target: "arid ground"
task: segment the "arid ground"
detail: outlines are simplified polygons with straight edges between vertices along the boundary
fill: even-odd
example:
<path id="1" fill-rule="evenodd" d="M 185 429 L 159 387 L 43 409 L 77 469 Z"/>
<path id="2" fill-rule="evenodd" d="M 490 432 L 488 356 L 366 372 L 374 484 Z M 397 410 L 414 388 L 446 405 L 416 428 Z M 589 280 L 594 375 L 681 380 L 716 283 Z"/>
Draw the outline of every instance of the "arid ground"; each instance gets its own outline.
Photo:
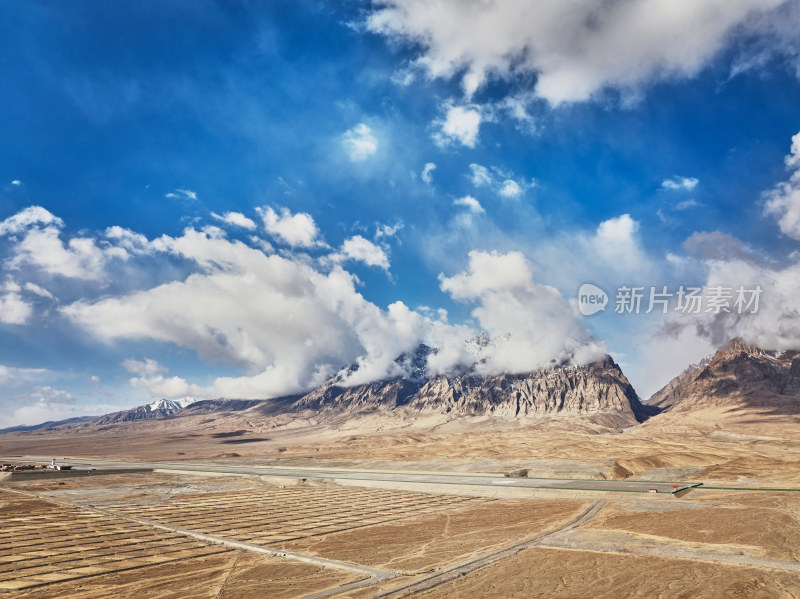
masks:
<path id="1" fill-rule="evenodd" d="M 664 414 L 622 432 L 555 419 L 509 428 L 489 422 L 450 423 L 430 430 L 412 426 L 379 432 L 368 426 L 265 428 L 239 421 L 146 423 L 76 434 L 46 432 L 0 436 L 0 456 L 88 457 L 191 464 L 356 469 L 389 472 L 477 473 L 495 476 L 703 482 L 702 486 L 679 494 L 491 488 L 491 492 L 460 485 L 374 484 L 331 480 L 151 471 L 114 474 L 12 475 L 0 480 L 0 589 L 9 597 L 373 597 L 800 597 L 800 429 L 791 417 L 751 409 L 715 408 L 687 415 Z"/>

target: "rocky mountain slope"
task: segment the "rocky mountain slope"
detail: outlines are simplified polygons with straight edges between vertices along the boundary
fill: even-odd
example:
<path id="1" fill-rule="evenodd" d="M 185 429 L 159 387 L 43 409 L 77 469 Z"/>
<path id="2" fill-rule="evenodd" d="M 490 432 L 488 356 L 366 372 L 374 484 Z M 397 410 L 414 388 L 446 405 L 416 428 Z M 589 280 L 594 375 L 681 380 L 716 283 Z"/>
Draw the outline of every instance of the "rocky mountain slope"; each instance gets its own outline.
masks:
<path id="1" fill-rule="evenodd" d="M 406 419 L 416 416 L 442 415 L 450 417 L 491 416 L 506 420 L 515 420 L 541 416 L 570 415 L 601 415 L 617 424 L 633 423 L 643 420 L 655 411 L 642 405 L 632 386 L 613 359 L 608 358 L 585 366 L 568 365 L 537 370 L 526 374 L 482 376 L 469 369 L 462 375 L 440 375 L 429 377 L 424 369 L 416 365 L 411 376 L 346 387 L 338 377 L 297 400 L 291 407 L 295 410 L 312 410 L 322 414 L 360 414 L 374 412 L 392 413 Z M 425 354 L 429 349 L 418 349 L 416 355 Z"/>
<path id="2" fill-rule="evenodd" d="M 768 407 L 789 413 L 800 413 L 800 352 L 767 350 L 745 343 L 739 339 L 734 339 L 716 353 L 708 363 L 695 370 L 692 366 L 650 399 L 660 401 L 667 411 L 680 412 L 708 406 L 743 405 Z"/>
<path id="3" fill-rule="evenodd" d="M 711 357 L 707 357 L 696 364 L 692 364 L 677 376 L 671 380 L 662 388 L 651 396 L 646 402 L 647 405 L 655 407 L 661 410 L 665 410 L 671 406 L 683 393 L 688 385 L 692 382 L 696 375 L 707 366 L 711 361 Z"/>

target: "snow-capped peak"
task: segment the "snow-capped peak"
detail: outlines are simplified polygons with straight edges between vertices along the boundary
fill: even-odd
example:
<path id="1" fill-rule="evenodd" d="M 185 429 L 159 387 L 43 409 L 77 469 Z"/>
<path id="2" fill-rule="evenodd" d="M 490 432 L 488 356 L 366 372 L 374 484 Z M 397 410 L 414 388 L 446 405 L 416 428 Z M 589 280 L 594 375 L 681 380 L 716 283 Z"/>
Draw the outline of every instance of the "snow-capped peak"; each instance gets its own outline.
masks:
<path id="1" fill-rule="evenodd" d="M 173 412 L 181 409 L 199 400 L 196 398 L 186 396 L 188 397 L 177 399 L 169 399 L 163 398 L 147 404 L 147 407 L 152 411 L 164 411 Z"/>

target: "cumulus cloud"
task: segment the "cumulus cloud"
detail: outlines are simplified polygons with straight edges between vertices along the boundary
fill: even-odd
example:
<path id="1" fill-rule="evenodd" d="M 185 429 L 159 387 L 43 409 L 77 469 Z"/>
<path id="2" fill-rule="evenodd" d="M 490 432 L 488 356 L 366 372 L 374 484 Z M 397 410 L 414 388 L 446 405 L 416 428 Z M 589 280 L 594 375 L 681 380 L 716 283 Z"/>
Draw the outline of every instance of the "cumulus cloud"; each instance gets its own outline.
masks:
<path id="1" fill-rule="evenodd" d="M 176 377 L 169 377 L 154 364 L 128 361 L 125 366 L 137 374 L 138 384 L 166 395 L 249 397 L 272 397 L 305 389 L 357 359 L 362 366 L 358 376 L 379 378 L 398 371 L 393 359 L 400 353 L 414 348 L 427 331 L 423 318 L 396 302 L 386 313 L 367 301 L 355 290 L 355 278 L 337 265 L 322 273 L 309 264 L 287 257 L 268 255 L 240 243 L 189 229 L 179 238 L 160 237 L 161 248 L 195 261 L 200 270 L 184 280 L 174 281 L 123 296 L 76 302 L 61 309 L 63 314 L 101 339 L 148 339 L 169 342 L 194 350 L 205 359 L 221 361 L 244 369 L 244 376 L 218 378 L 210 387 L 199 389 Z M 362 259 L 382 259 L 364 255 Z"/>
<path id="2" fill-rule="evenodd" d="M 515 198 L 520 196 L 523 192 L 521 187 L 515 180 L 508 179 L 503 182 L 500 188 L 499 193 L 503 196 L 509 198 Z"/>
<path id="3" fill-rule="evenodd" d="M 421 173 L 421 179 L 427 184 L 431 184 L 433 180 L 433 173 L 437 166 L 434 162 L 430 162 L 425 164 Z"/>
<path id="4" fill-rule="evenodd" d="M 0 235 L 12 235 L 21 233 L 33 226 L 46 226 L 63 227 L 63 221 L 41 206 L 30 206 L 0 222 Z"/>
<path id="5" fill-rule="evenodd" d="M 776 218 L 781 232 L 794 239 L 800 240 L 800 132 L 792 137 L 791 153 L 785 158 L 786 167 L 790 170 L 790 176 L 788 180 L 780 183 L 772 190 L 765 195 L 765 213 Z"/>
<path id="6" fill-rule="evenodd" d="M 224 213 L 221 215 L 214 212 L 211 213 L 212 217 L 227 224 L 243 228 L 249 230 L 253 230 L 257 228 L 256 222 L 239 212 L 229 212 Z"/>
<path id="7" fill-rule="evenodd" d="M 474 197 L 470 196 L 464 196 L 464 197 L 453 200 L 453 205 L 466 207 L 471 212 L 475 214 L 480 214 L 485 212 L 485 211 L 481 204 Z"/>
<path id="8" fill-rule="evenodd" d="M 576 313 L 555 288 L 535 283 L 529 264 L 520 252 L 505 253 L 473 251 L 469 253 L 468 269 L 450 277 L 440 275 L 441 289 L 456 300 L 476 304 L 471 314 L 494 339 L 494 344 L 484 350 L 483 361 L 477 368 L 484 373 L 523 372 L 555 363 L 567 362 L 584 363 L 600 358 L 605 351 L 602 343 L 594 340 L 585 328 Z"/>
<path id="9" fill-rule="evenodd" d="M 697 178 L 689 177 L 672 177 L 674 178 L 662 180 L 661 188 L 665 190 L 685 190 L 689 191 L 694 189 L 698 185 L 699 181 Z"/>
<path id="10" fill-rule="evenodd" d="M 269 206 L 257 210 L 261 216 L 266 230 L 269 234 L 292 247 L 306 248 L 320 245 L 319 231 L 313 218 L 308 213 L 298 213 L 292 214 L 288 208 L 279 208 L 279 213 Z"/>
<path id="11" fill-rule="evenodd" d="M 187 189 L 180 188 L 165 194 L 165 198 L 192 201 L 196 201 L 198 198 L 197 192 Z"/>
<path id="12" fill-rule="evenodd" d="M 342 143 L 351 160 L 355 162 L 365 160 L 374 154 L 378 148 L 378 141 L 372 132 L 371 128 L 363 122 L 350 129 L 342 135 Z"/>
<path id="13" fill-rule="evenodd" d="M 440 130 L 434 135 L 434 140 L 441 146 L 457 143 L 470 148 L 474 148 L 478 140 L 479 129 L 482 119 L 481 114 L 475 106 L 451 106 L 447 109 L 445 118 L 436 122 Z"/>
<path id="14" fill-rule="evenodd" d="M 510 79 L 524 75 L 535 74 L 534 94 L 553 105 L 587 100 L 607 89 L 637 92 L 653 82 L 694 76 L 744 32 L 768 39 L 771 24 L 778 24 L 787 17 L 775 11 L 789 0 L 702 0 L 679 4 L 671 0 L 633 0 L 625 2 L 590 3 L 577 0 L 530 2 L 526 0 L 509 0 L 502 2 L 464 2 L 460 0 L 385 0 L 375 4 L 366 21 L 369 30 L 421 48 L 415 64 L 434 78 L 459 78 L 468 99 L 491 78 Z M 761 29 L 747 28 L 757 22 Z"/>
<path id="15" fill-rule="evenodd" d="M 176 376 L 170 377 L 165 376 L 168 370 L 156 361 L 149 358 L 143 360 L 127 359 L 120 364 L 128 371 L 137 375 L 129 380 L 132 386 L 146 389 L 153 396 L 174 398 L 178 397 L 193 396 L 209 397 L 208 391 L 196 385 L 191 385 L 184 379 Z"/>
<path id="16" fill-rule="evenodd" d="M 30 228 L 25 234 L 24 238 L 13 247 L 14 256 L 6 262 L 9 269 L 19 269 L 25 265 L 34 266 L 49 274 L 70 278 L 88 280 L 101 280 L 105 273 L 105 265 L 113 258 L 127 259 L 128 253 L 122 248 L 116 247 L 100 248 L 94 239 L 86 237 L 76 237 L 64 242 L 61 238 L 61 231 L 52 225 L 42 228 Z"/>
<path id="17" fill-rule="evenodd" d="M 21 186 L 22 184 L 23 183 L 19 180 L 15 180 L 17 179 L 11 181 L 11 185 L 16 186 Z"/>
<path id="18" fill-rule="evenodd" d="M 766 349 L 796 349 L 800 347 L 800 299 L 796 290 L 800 287 L 800 262 L 777 268 L 733 256 L 725 259 L 710 259 L 706 261 L 707 274 L 701 290 L 706 298 L 716 288 L 729 289 L 725 309 L 719 311 L 707 309 L 705 303 L 699 312 L 687 313 L 680 312 L 671 314 L 664 323 L 663 332 L 671 336 L 687 335 L 706 340 L 716 348 L 735 336 Z M 756 302 L 753 292 L 757 288 L 761 289 Z M 741 311 L 735 304 L 741 300 Z"/>
<path id="19" fill-rule="evenodd" d="M 359 235 L 357 235 L 344 240 L 341 250 L 341 255 L 346 259 L 362 262 L 369 266 L 374 266 L 388 271 L 390 265 L 388 257 L 384 249 Z"/>
<path id="20" fill-rule="evenodd" d="M 179 237 L 162 236 L 150 243 L 154 251 L 181 257 L 195 265 L 190 275 L 145 289 L 91 300 L 78 300 L 58 309 L 61 314 L 102 341 L 135 340 L 166 342 L 194 351 L 204 360 L 224 363 L 242 371 L 239 375 L 219 377 L 203 387 L 179 376 L 171 376 L 165 367 L 151 359 L 126 359 L 121 365 L 134 375 L 129 382 L 156 396 L 268 398 L 303 391 L 319 384 L 350 363 L 359 367 L 344 380 L 350 385 L 403 374 L 405 369 L 394 358 L 423 342 L 441 348 L 432 366 L 438 373 L 475 361 L 464 341 L 477 333 L 469 326 L 448 324 L 445 311 L 416 311 L 397 301 L 382 309 L 367 300 L 356 290 L 357 279 L 334 259 L 325 265 L 290 255 L 267 255 L 241 241 L 228 239 L 213 229 L 199 231 L 189 228 Z M 557 291 L 534 283 L 528 265 L 519 254 L 487 254 L 471 253 L 469 270 L 451 277 L 441 276 L 441 288 L 459 301 L 476 304 L 473 315 L 481 326 L 500 339 L 480 368 L 517 371 L 567 359 L 584 360 L 597 356 L 598 347 L 587 336 Z M 339 255 L 383 268 L 390 266 L 384 249 L 360 236 L 354 236 L 345 241 Z"/>
<path id="21" fill-rule="evenodd" d="M 638 233 L 639 223 L 627 214 L 601 222 L 590 242 L 592 249 L 605 264 L 614 265 L 616 269 L 633 273 L 640 273 L 646 270 L 650 261 L 642 249 Z"/>

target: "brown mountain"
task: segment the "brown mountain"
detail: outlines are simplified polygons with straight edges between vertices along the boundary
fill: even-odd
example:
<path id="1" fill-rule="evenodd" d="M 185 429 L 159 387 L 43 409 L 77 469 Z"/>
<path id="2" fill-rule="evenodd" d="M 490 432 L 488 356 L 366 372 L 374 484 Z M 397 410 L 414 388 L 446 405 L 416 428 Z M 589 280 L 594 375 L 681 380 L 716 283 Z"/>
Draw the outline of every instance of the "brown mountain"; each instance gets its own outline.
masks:
<path id="1" fill-rule="evenodd" d="M 680 398 L 688 385 L 694 380 L 695 376 L 711 362 L 711 357 L 706 357 L 698 363 L 689 366 L 677 376 L 669 381 L 663 388 L 653 394 L 646 402 L 647 405 L 655 407 L 663 411 L 672 406 L 675 401 Z"/>
<path id="2" fill-rule="evenodd" d="M 681 412 L 701 407 L 735 405 L 740 406 L 765 407 L 785 413 L 800 413 L 800 351 L 766 350 L 746 343 L 739 339 L 734 339 L 716 353 L 708 363 L 698 369 L 691 367 L 672 381 L 648 402 L 659 401 L 668 411 Z"/>
<path id="3" fill-rule="evenodd" d="M 341 379 L 336 379 L 307 394 L 292 405 L 293 410 L 312 410 L 321 415 L 347 414 L 351 415 L 379 412 L 408 420 L 418 416 L 440 415 L 449 418 L 477 416 L 490 416 L 509 421 L 541 416 L 576 415 L 597 417 L 614 426 L 630 424 L 643 420 L 654 412 L 640 403 L 637 395 L 618 365 L 608 356 L 603 360 L 584 366 L 564 366 L 541 369 L 526 374 L 481 376 L 472 371 L 462 375 L 439 375 L 428 378 L 417 369 L 413 378 L 398 378 L 349 387 L 341 386 Z"/>

